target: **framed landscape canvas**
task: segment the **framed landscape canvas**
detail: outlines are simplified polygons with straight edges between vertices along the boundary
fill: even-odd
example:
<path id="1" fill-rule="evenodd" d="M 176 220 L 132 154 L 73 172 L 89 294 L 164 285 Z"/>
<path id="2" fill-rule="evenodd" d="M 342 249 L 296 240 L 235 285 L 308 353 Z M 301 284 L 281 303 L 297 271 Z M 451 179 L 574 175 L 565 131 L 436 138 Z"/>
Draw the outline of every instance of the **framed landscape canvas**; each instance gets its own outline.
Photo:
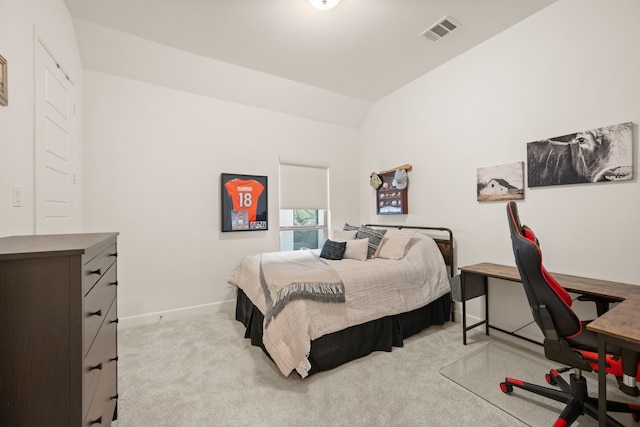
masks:
<path id="1" fill-rule="evenodd" d="M 477 201 L 511 200 L 524 199 L 524 187 L 523 183 L 524 169 L 524 162 L 517 162 L 502 165 L 478 168 L 477 173 Z"/>

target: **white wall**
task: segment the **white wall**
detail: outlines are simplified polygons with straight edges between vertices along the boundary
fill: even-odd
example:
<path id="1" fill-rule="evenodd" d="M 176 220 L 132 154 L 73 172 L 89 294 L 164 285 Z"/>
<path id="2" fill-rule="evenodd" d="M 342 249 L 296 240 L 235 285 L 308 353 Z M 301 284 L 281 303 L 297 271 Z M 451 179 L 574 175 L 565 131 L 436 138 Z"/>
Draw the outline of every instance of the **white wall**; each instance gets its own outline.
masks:
<path id="1" fill-rule="evenodd" d="M 8 61 L 8 86 L 9 103 L 8 107 L 0 107 L 0 236 L 34 233 L 34 205 L 33 201 L 34 169 L 34 53 L 36 35 L 42 38 L 73 80 L 81 98 L 82 88 L 82 67 L 76 42 L 72 21 L 62 0 L 0 0 L 0 54 Z M 12 189 L 13 185 L 21 186 L 23 191 L 23 207 L 13 207 Z M 79 117 L 76 139 L 80 145 L 81 119 Z"/>
<path id="2" fill-rule="evenodd" d="M 126 77 L 188 92 L 298 116 L 351 127 L 359 128 L 371 104 L 366 102 L 268 74 L 196 55 L 81 20 L 74 20 L 84 68 Z"/>
<path id="3" fill-rule="evenodd" d="M 84 231 L 119 231 L 119 316 L 129 325 L 157 320 L 161 316 L 183 315 L 182 308 L 194 312 L 216 309 L 216 305 L 235 298 L 225 280 L 244 255 L 279 250 L 278 213 L 278 158 L 330 165 L 330 201 L 334 225 L 359 219 L 358 190 L 358 130 L 353 127 L 323 122 L 167 87 L 105 72 L 86 70 L 84 76 L 84 141 Z M 264 232 L 220 233 L 220 174 L 224 173 L 268 175 L 269 230 Z M 186 54 L 157 45 L 153 48 L 164 51 L 168 73 L 176 72 L 171 66 Z M 118 50 L 117 40 L 109 49 Z"/>
<path id="4" fill-rule="evenodd" d="M 361 129 L 361 166 L 364 171 L 382 169 L 409 161 L 415 167 L 409 174 L 409 216 L 376 218 L 374 192 L 366 183 L 360 183 L 362 222 L 380 221 L 446 226 L 454 230 L 459 266 L 485 261 L 514 265 L 506 219 L 505 202 L 476 202 L 476 168 L 526 160 L 526 142 L 629 121 L 633 121 L 635 178 L 627 182 L 560 186 L 525 189 L 525 199 L 519 203 L 521 219 L 535 230 L 541 241 L 547 267 L 551 271 L 640 284 L 640 264 L 638 260 L 638 243 L 640 239 L 640 185 L 638 181 L 638 124 L 640 120 L 640 80 L 637 75 L 640 64 L 640 25 L 640 2 L 633 0 L 561 0 L 374 104 Z M 525 300 L 512 298 L 513 284 L 492 288 L 492 317 L 507 307 Z"/>

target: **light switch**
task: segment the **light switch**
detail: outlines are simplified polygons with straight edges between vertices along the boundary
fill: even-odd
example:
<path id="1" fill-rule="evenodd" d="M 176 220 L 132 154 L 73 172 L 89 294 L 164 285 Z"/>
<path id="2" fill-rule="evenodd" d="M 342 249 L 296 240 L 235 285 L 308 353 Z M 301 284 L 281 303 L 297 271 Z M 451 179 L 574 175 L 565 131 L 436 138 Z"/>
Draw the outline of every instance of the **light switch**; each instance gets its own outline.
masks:
<path id="1" fill-rule="evenodd" d="M 13 189 L 13 206 L 16 207 L 21 207 L 22 205 L 22 187 L 14 184 Z"/>

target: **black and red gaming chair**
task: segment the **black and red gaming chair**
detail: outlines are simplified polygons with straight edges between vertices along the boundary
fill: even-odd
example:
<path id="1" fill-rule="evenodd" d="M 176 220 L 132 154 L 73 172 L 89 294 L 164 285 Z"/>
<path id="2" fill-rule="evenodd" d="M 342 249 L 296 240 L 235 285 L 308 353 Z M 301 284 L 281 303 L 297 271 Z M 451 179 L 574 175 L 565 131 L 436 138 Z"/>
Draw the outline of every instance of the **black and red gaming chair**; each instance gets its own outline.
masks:
<path id="1" fill-rule="evenodd" d="M 553 427 L 568 426 L 585 413 L 596 419 L 598 418 L 598 399 L 588 396 L 586 379 L 582 375 L 581 371 L 598 371 L 597 334 L 586 329 L 587 321 L 581 321 L 572 310 L 572 299 L 566 291 L 543 266 L 539 243 L 531 229 L 520 223 L 516 202 L 508 202 L 507 212 L 515 261 L 536 323 L 544 334 L 544 351 L 546 358 L 569 367 L 551 371 L 546 376 L 547 383 L 557 385 L 560 389 L 540 386 L 509 377 L 499 385 L 504 393 L 512 393 L 514 386 L 567 404 Z M 635 384 L 638 373 L 638 354 L 607 344 L 607 373 L 615 375 L 623 392 L 638 397 L 639 391 Z M 631 413 L 635 421 L 640 420 L 640 406 L 617 402 L 607 401 L 607 411 Z M 574 372 L 570 376 L 570 385 L 559 374 L 574 368 Z M 620 426 L 619 422 L 608 416 L 607 425 Z"/>

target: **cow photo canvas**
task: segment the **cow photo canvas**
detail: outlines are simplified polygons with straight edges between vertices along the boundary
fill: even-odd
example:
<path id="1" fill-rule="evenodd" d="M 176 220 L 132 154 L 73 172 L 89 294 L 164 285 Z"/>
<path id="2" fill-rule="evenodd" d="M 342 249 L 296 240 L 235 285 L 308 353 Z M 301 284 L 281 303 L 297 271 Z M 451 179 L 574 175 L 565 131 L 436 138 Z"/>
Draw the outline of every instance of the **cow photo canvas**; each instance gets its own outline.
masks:
<path id="1" fill-rule="evenodd" d="M 477 201 L 511 200 L 524 199 L 524 184 L 523 180 L 524 174 L 524 162 L 515 162 L 496 166 L 477 168 Z"/>
<path id="2" fill-rule="evenodd" d="M 547 139 L 527 143 L 527 175 L 529 187 L 629 180 L 633 179 L 632 128 L 632 122 L 620 124 L 583 131 Z"/>

